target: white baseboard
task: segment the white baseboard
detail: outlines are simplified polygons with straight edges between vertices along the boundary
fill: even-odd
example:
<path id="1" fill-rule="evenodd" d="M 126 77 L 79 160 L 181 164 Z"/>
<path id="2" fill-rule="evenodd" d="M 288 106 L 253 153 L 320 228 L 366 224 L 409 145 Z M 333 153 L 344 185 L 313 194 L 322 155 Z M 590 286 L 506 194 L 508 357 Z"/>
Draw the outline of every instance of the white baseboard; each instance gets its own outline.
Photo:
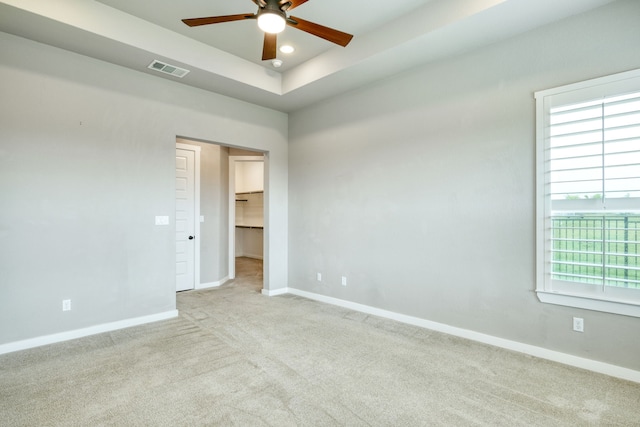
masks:
<path id="1" fill-rule="evenodd" d="M 106 332 L 112 331 L 173 318 L 178 317 L 178 310 L 172 310 L 166 312 L 108 323 L 70 331 L 43 336 L 0 345 L 0 354 L 8 353 L 66 341 Z"/>
<path id="2" fill-rule="evenodd" d="M 222 279 L 218 281 L 214 282 L 206 283 L 202 283 L 198 285 L 194 286 L 196 290 L 206 289 L 218 287 L 224 284 L 231 279 L 227 276 Z"/>
<path id="3" fill-rule="evenodd" d="M 276 296 L 285 294 L 290 292 L 290 288 L 281 288 L 279 289 L 272 290 L 262 289 L 262 291 L 261 291 L 263 295 L 270 296 Z"/>
<path id="4" fill-rule="evenodd" d="M 495 346 L 575 367 L 635 382 L 640 383 L 640 372 L 630 369 L 539 347 L 493 336 L 424 319 L 397 313 L 373 307 L 292 288 L 279 289 L 280 293 L 266 294 L 272 296 L 287 293 L 373 315 L 424 328 Z"/>

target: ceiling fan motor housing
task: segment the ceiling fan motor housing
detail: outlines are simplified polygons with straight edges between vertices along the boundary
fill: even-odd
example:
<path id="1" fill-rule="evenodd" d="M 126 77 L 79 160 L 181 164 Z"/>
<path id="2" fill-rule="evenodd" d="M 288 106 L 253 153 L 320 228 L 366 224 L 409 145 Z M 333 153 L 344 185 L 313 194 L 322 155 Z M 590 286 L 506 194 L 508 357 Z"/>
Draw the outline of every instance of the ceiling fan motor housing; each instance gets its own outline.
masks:
<path id="1" fill-rule="evenodd" d="M 272 13 L 280 16 L 284 19 L 286 19 L 286 13 L 282 10 L 278 0 L 264 0 L 265 5 L 264 7 L 260 7 L 257 14 L 258 16 L 264 13 Z"/>

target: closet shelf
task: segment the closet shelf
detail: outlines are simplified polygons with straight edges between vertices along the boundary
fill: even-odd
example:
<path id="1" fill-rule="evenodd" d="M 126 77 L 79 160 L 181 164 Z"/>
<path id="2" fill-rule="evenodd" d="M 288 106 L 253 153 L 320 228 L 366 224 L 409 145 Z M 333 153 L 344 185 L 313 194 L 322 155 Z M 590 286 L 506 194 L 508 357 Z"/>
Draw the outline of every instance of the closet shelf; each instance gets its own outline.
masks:
<path id="1" fill-rule="evenodd" d="M 265 192 L 261 190 L 257 191 L 241 192 L 234 193 L 237 195 L 241 195 L 256 194 L 260 194 Z"/>
<path id="2" fill-rule="evenodd" d="M 252 229 L 262 229 L 265 227 L 261 226 L 245 225 L 238 225 L 236 224 L 235 228 Z"/>

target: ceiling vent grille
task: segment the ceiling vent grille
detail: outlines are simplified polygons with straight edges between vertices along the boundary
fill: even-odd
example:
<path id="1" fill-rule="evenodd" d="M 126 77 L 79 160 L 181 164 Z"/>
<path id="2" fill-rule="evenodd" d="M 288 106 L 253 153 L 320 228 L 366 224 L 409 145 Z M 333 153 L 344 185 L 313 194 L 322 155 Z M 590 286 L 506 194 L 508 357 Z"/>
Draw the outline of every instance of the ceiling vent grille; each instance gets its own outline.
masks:
<path id="1" fill-rule="evenodd" d="M 151 69 L 180 78 L 184 77 L 190 71 L 185 69 L 175 66 L 167 64 L 157 60 L 154 60 L 147 68 Z"/>

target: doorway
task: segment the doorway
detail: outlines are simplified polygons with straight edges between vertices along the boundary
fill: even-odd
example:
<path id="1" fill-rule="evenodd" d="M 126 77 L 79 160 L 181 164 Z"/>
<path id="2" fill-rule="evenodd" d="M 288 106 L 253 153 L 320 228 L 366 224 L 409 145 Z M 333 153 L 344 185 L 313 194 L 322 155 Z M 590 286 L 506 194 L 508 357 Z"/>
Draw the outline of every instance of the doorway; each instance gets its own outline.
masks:
<path id="1" fill-rule="evenodd" d="M 189 215 L 179 212 L 181 203 L 178 199 L 178 193 L 187 187 L 185 182 L 178 182 L 182 177 L 178 165 L 178 150 L 176 154 L 176 289 L 202 289 L 218 287 L 235 278 L 236 273 L 234 252 L 228 248 L 235 248 L 235 179 L 230 173 L 230 158 L 235 157 L 247 160 L 261 160 L 263 166 L 267 156 L 261 152 L 244 150 L 206 141 L 176 137 L 176 148 L 195 152 L 197 169 L 194 179 L 194 191 L 197 205 Z M 181 264 L 180 256 L 185 256 L 193 262 L 193 285 L 185 287 L 179 286 L 178 274 L 188 267 Z M 263 237 L 259 246 L 260 252 L 253 254 L 261 258 L 268 239 Z M 260 278 L 264 277 L 267 267 L 260 258 L 259 266 L 260 270 Z M 267 183 L 263 167 L 260 174 L 262 190 Z M 181 221 L 185 216 L 192 219 L 193 232 L 190 232 L 190 223 Z M 193 248 L 193 256 L 183 254 L 190 244 Z M 260 212 L 262 217 L 267 204 L 263 203 Z M 232 178 L 234 182 L 234 188 L 229 184 Z M 184 163 L 189 160 L 180 160 Z"/>
<path id="2" fill-rule="evenodd" d="M 229 163 L 229 260 L 229 266 L 230 278 L 236 278 L 236 259 L 242 257 L 263 260 L 265 243 L 264 238 L 264 219 L 265 215 L 264 202 L 265 177 L 264 168 L 264 156 L 257 153 L 249 153 L 255 155 L 229 156 Z"/>

